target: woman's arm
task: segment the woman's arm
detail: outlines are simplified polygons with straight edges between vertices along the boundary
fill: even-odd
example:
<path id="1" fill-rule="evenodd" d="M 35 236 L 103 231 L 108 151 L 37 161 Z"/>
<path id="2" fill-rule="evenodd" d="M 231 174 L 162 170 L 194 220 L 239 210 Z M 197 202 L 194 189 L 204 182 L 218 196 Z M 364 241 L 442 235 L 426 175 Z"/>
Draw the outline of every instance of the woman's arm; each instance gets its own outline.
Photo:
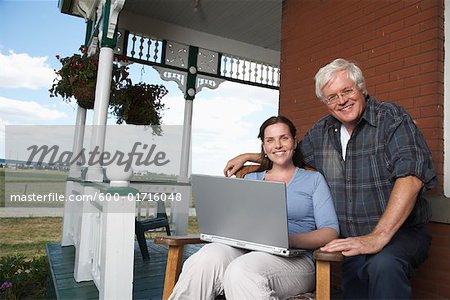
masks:
<path id="1" fill-rule="evenodd" d="M 293 234 L 289 235 L 289 244 L 294 248 L 315 249 L 324 245 L 339 237 L 339 227 L 331 193 L 323 175 L 317 172 L 314 172 L 315 178 L 312 196 L 312 201 L 315 226 L 317 229 L 308 232 Z"/>
<path id="2" fill-rule="evenodd" d="M 319 248 L 324 245 L 333 240 L 338 238 L 338 233 L 335 229 L 331 228 L 324 227 L 324 228 L 319 229 L 305 233 L 301 233 L 293 234 L 289 235 L 289 244 L 290 248 L 313 249 Z"/>
<path id="3" fill-rule="evenodd" d="M 248 161 L 258 163 L 260 163 L 260 153 L 246 153 L 237 156 L 228 161 L 228 162 L 223 171 L 225 176 L 228 177 L 233 175 Z"/>

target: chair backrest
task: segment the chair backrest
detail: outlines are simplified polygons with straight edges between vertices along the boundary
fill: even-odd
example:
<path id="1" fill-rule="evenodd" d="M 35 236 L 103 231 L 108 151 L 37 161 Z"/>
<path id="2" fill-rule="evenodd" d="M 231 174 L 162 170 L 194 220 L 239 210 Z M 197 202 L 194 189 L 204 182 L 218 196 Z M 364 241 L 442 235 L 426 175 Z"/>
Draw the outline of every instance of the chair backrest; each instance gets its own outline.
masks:
<path id="1" fill-rule="evenodd" d="M 152 201 L 146 200 L 144 201 L 138 201 L 136 207 L 136 216 L 137 220 L 153 218 L 155 217 L 157 218 L 161 218 L 163 217 L 167 219 L 166 209 L 165 202 L 163 201 Z"/>
<path id="2" fill-rule="evenodd" d="M 245 165 L 238 170 L 235 174 L 236 177 L 238 178 L 242 178 L 247 174 L 252 173 L 256 171 L 260 168 L 260 165 L 256 164 L 251 164 L 253 165 Z M 315 169 L 311 167 L 307 166 L 305 166 L 301 167 L 307 170 L 315 171 Z"/>
<path id="3" fill-rule="evenodd" d="M 239 178 L 243 178 L 246 174 L 255 172 L 256 170 L 260 168 L 260 165 L 255 164 L 253 165 L 245 165 L 238 170 L 235 174 L 236 177 Z"/>

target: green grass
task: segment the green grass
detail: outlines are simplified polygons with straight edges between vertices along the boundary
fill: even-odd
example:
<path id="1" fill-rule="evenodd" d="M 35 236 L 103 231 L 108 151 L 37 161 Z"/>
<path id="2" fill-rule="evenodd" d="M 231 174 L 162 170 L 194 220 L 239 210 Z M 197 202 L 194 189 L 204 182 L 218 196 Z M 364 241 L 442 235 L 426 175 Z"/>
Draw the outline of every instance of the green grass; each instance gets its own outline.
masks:
<path id="1" fill-rule="evenodd" d="M 10 202 L 11 196 L 38 195 L 46 196 L 52 193 L 61 195 L 65 195 L 65 190 L 67 173 L 62 171 L 50 170 L 20 169 L 0 169 L 0 207 L 8 206 L 23 207 L 37 206 L 42 207 L 59 207 L 63 206 L 63 202 L 52 202 L 48 201 L 44 202 L 33 202 L 29 201 L 25 202 Z"/>
<path id="2" fill-rule="evenodd" d="M 20 254 L 24 255 L 27 257 L 45 256 L 45 244 L 48 242 L 60 242 L 62 223 L 62 218 L 53 218 L 47 217 L 45 218 L 0 218 L 0 257 L 11 255 Z"/>

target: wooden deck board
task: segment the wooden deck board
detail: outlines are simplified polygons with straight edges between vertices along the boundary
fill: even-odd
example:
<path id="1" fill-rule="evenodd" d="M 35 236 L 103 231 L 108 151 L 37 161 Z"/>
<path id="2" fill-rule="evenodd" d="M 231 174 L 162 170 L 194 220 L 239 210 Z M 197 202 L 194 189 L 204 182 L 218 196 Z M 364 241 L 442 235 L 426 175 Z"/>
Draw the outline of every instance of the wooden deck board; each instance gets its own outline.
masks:
<path id="1" fill-rule="evenodd" d="M 55 294 L 49 296 L 50 298 L 63 299 L 98 299 L 98 291 L 93 282 L 94 281 L 78 282 L 75 281 L 73 275 L 74 270 L 75 250 L 74 246 L 61 247 L 60 244 L 47 244 L 47 254 L 49 259 L 50 271 L 51 277 L 49 281 L 50 286 L 49 291 Z M 164 281 L 167 256 L 167 246 L 154 244 L 152 240 L 147 240 L 150 258 L 147 262 L 143 260 L 137 244 L 135 244 L 134 267 L 133 298 L 138 299 L 154 300 L 162 298 L 163 287 Z M 185 259 L 197 251 L 203 245 L 189 245 L 185 247 L 185 253 L 183 259 Z"/>

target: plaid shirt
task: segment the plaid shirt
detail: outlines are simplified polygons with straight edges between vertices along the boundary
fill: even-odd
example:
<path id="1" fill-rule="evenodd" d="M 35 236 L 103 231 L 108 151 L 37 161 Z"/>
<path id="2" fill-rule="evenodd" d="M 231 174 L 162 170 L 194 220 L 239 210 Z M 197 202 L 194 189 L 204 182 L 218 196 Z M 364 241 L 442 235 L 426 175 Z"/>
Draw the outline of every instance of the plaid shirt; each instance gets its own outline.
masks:
<path id="1" fill-rule="evenodd" d="M 343 161 L 340 137 L 341 122 L 329 115 L 317 122 L 313 128 L 309 130 L 299 145 L 306 164 L 321 172 L 326 178 L 333 196 L 342 237 L 358 236 L 370 233 L 375 227 L 386 208 L 396 178 L 411 175 L 417 176 L 425 185 L 425 189 L 430 188 L 437 183 L 430 152 L 423 137 L 411 118 L 404 109 L 395 104 L 378 102 L 368 96 L 366 96 L 366 107 L 361 120 L 354 130 L 347 146 L 346 159 Z M 410 226 L 428 222 L 431 215 L 429 207 L 425 199 L 419 196 L 414 208 L 403 226 Z"/>

